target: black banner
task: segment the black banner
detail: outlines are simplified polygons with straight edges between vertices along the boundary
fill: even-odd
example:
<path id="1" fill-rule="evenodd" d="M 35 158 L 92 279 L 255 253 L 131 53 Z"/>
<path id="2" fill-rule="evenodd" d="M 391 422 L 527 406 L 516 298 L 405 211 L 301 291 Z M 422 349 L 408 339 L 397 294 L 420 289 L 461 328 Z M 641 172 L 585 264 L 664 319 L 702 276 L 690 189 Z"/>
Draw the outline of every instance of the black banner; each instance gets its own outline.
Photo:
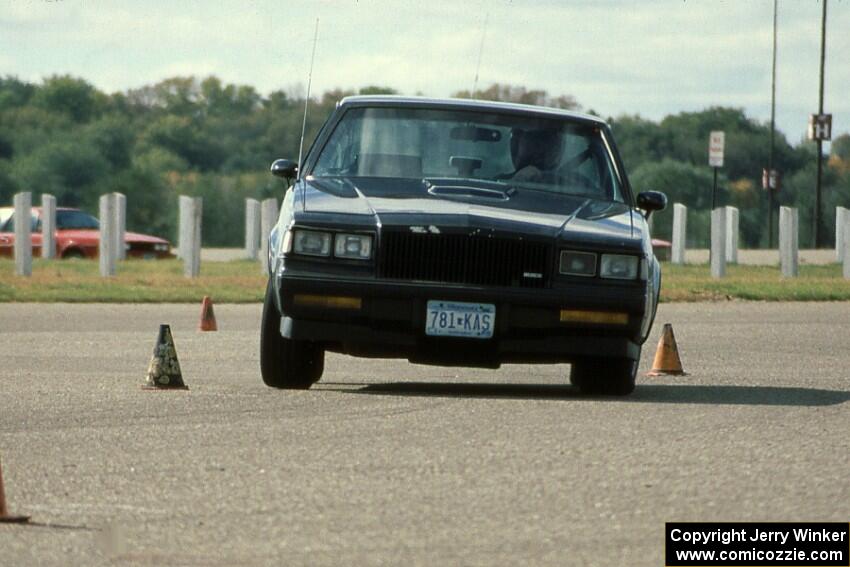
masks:
<path id="1" fill-rule="evenodd" d="M 850 523 L 812 523 L 808 522 L 790 523 L 773 522 L 757 523 L 687 523 L 666 523 L 665 538 L 665 566 L 670 567 L 699 567 L 706 566 L 753 567 L 793 566 L 804 567 L 850 567 Z"/>

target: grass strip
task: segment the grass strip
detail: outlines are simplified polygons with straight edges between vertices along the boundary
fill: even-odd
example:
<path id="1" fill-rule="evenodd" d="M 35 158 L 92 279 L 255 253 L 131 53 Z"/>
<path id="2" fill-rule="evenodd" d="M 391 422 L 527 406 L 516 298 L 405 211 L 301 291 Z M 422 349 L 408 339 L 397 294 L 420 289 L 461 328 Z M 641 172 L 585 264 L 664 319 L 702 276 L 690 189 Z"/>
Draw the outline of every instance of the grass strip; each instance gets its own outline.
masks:
<path id="1" fill-rule="evenodd" d="M 112 303 L 198 303 L 204 295 L 210 295 L 218 303 L 248 303 L 261 301 L 264 295 L 266 279 L 258 262 L 247 260 L 224 262 L 206 262 L 202 264 L 200 277 L 192 279 L 183 276 L 183 263 L 178 260 L 128 260 L 119 263 L 116 276 L 108 278 L 100 277 L 98 262 L 86 260 L 70 260 L 50 261 L 38 259 L 33 260 L 33 275 L 27 278 L 14 275 L 14 261 L 3 259 L 0 263 L 0 302 L 89 302 Z"/>
<path id="2" fill-rule="evenodd" d="M 101 278 L 97 261 L 77 260 L 50 261 L 34 259 L 32 278 L 15 276 L 13 259 L 0 259 L 0 302 L 11 302 L 192 303 L 199 302 L 204 295 L 210 295 L 218 303 L 251 303 L 262 301 L 266 281 L 258 262 L 244 260 L 225 262 L 206 262 L 202 264 L 200 277 L 193 279 L 184 277 L 182 262 L 178 260 L 128 260 L 120 263 L 115 277 Z M 727 277 L 720 279 L 711 278 L 708 265 L 690 265 L 680 266 L 663 264 L 662 302 L 724 301 L 731 300 L 783 301 L 850 301 L 850 280 L 843 279 L 840 265 L 802 265 L 798 278 L 782 278 L 778 266 L 755 266 L 727 265 Z"/>

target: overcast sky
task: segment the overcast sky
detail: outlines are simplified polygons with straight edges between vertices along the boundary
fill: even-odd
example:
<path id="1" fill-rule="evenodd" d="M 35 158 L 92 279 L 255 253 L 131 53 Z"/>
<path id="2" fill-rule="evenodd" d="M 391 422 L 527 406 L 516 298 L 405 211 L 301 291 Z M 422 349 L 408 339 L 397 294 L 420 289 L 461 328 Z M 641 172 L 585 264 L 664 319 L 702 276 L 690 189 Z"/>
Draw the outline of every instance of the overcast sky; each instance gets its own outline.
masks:
<path id="1" fill-rule="evenodd" d="M 320 19 L 313 94 L 336 87 L 353 88 L 374 84 L 393 87 L 404 93 L 443 96 L 472 86 L 483 32 L 485 37 L 478 86 L 499 82 L 544 89 L 553 95 L 572 94 L 585 109 L 591 108 L 606 117 L 627 113 L 657 119 L 674 112 L 700 110 L 715 104 L 742 107 L 757 120 L 769 120 L 773 0 L 542 1 L 518 0 L 346 0 L 204 1 L 144 0 L 59 1 L 0 0 L 0 72 L 36 82 L 52 74 L 70 73 L 110 92 L 146 85 L 176 75 L 216 75 L 224 81 L 255 86 L 262 93 L 306 83 L 315 18 Z M 779 0 L 777 124 L 793 144 L 803 138 L 809 113 L 817 112 L 821 3 L 813 0 Z M 834 134 L 850 131 L 850 0 L 829 0 L 828 9 L 825 111 L 834 114 Z"/>

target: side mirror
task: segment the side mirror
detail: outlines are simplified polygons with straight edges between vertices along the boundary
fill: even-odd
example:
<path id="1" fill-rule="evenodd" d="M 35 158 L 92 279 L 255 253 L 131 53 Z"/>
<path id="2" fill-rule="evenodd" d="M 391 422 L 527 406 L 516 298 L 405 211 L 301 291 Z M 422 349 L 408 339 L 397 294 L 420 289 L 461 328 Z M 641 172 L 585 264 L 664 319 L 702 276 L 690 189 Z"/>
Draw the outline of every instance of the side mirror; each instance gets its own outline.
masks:
<path id="1" fill-rule="evenodd" d="M 297 163 L 287 159 L 277 159 L 272 164 L 270 168 L 272 175 L 286 179 L 291 179 L 295 177 L 297 172 L 298 167 Z"/>
<path id="2" fill-rule="evenodd" d="M 649 218 L 650 214 L 655 211 L 660 211 L 667 207 L 667 198 L 664 193 L 656 191 L 645 191 L 647 192 L 642 192 L 637 195 L 637 207 L 646 211 L 645 217 Z"/>

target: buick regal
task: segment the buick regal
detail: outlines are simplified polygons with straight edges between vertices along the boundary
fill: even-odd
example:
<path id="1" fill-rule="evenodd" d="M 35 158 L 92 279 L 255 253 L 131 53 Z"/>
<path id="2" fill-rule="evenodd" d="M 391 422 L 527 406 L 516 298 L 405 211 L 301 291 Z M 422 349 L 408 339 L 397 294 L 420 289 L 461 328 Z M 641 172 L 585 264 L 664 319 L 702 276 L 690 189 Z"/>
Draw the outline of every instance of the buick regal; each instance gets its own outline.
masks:
<path id="1" fill-rule="evenodd" d="M 324 125 L 300 165 L 284 158 L 272 163 L 272 173 L 289 181 L 278 220 L 269 237 L 268 280 L 261 326 L 261 374 L 266 385 L 279 388 L 308 388 L 322 377 L 326 350 L 364 357 L 406 358 L 412 363 L 497 368 L 503 363 L 571 363 L 570 381 L 584 393 L 622 395 L 633 392 L 640 353 L 655 316 L 660 286 L 660 268 L 654 256 L 646 218 L 666 205 L 666 196 L 653 190 L 634 195 L 608 126 L 596 117 L 555 109 L 484 101 L 362 96 L 343 99 Z"/>

